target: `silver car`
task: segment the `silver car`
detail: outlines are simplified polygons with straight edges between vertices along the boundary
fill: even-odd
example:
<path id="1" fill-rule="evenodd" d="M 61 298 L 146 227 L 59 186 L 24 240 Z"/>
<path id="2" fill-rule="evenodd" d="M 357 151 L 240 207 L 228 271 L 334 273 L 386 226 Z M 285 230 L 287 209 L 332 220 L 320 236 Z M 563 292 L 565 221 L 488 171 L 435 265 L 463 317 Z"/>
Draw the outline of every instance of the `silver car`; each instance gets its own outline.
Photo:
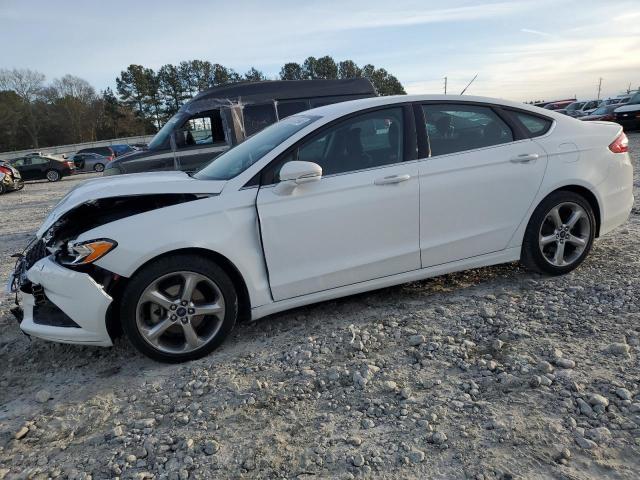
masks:
<path id="1" fill-rule="evenodd" d="M 76 172 L 103 172 L 110 159 L 102 155 L 95 153 L 76 153 L 70 158 L 74 163 L 76 168 Z"/>

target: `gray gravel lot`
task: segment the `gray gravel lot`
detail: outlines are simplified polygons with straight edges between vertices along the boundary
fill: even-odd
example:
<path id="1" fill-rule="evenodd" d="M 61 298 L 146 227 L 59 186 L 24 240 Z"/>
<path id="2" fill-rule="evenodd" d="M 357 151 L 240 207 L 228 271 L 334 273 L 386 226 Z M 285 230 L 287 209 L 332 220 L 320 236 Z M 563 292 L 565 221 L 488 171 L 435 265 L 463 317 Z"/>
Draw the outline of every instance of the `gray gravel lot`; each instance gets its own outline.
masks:
<path id="1" fill-rule="evenodd" d="M 315 305 L 239 326 L 223 347 L 206 358 L 183 365 L 162 365 L 141 357 L 123 338 L 111 349 L 53 344 L 22 336 L 9 313 L 10 299 L 0 301 L 0 478 L 159 478 L 176 479 L 199 478 L 407 478 L 538 479 L 640 478 L 640 174 L 640 133 L 629 135 L 636 169 L 636 204 L 628 224 L 597 242 L 586 264 L 568 276 L 552 278 L 531 274 L 515 264 L 473 270 Z M 84 175 L 56 183 L 29 183 L 23 191 L 0 196 L 0 278 L 4 280 L 11 268 L 10 254 L 21 249 L 52 207 Z"/>

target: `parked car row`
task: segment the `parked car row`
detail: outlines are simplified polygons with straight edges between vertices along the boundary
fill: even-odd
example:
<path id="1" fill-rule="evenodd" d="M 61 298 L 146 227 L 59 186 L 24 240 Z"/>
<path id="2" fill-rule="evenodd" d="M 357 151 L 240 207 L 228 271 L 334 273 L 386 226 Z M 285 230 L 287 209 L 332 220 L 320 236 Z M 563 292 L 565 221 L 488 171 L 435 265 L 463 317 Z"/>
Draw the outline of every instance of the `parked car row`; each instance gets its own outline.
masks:
<path id="1" fill-rule="evenodd" d="M 41 152 L 32 152 L 23 156 L 5 161 L 0 161 L 0 194 L 22 189 L 26 180 L 47 180 L 51 182 L 55 182 L 69 175 L 82 172 L 103 172 L 108 164 L 117 157 L 131 153 L 140 149 L 125 144 L 108 146 L 85 148 L 68 157 L 59 158 L 46 155 Z"/>

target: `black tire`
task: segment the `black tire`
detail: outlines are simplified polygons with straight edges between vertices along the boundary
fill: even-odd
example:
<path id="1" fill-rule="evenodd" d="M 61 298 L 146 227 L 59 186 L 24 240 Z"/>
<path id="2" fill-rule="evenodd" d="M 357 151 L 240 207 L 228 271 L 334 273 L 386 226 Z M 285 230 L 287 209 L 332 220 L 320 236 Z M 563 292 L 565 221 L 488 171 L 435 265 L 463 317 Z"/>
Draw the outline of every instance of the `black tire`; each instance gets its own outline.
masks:
<path id="1" fill-rule="evenodd" d="M 0 182 L 0 195 L 4 194 L 6 192 L 6 188 L 2 182 Z"/>
<path id="2" fill-rule="evenodd" d="M 62 177 L 62 176 L 59 171 L 54 169 L 51 169 L 46 172 L 46 179 L 50 182 L 55 182 L 59 181 Z"/>
<path id="3" fill-rule="evenodd" d="M 525 231 L 521 255 L 521 262 L 530 270 L 555 276 L 565 274 L 575 269 L 582 263 L 589 253 L 595 237 L 596 223 L 594 212 L 589 202 L 582 196 L 574 192 L 561 190 L 554 192 L 545 198 L 538 206 L 532 215 Z M 586 245 L 581 253 L 570 264 L 561 266 L 554 265 L 545 257 L 540 246 L 540 237 L 544 222 L 548 215 L 555 207 L 569 203 L 576 204 L 584 210 L 589 227 L 589 232 L 586 236 Z"/>
<path id="4" fill-rule="evenodd" d="M 105 167 L 103 164 L 99 163 L 98 163 L 94 165 L 94 171 L 99 173 L 104 171 Z"/>
<path id="5" fill-rule="evenodd" d="M 124 333 L 136 349 L 145 355 L 157 361 L 169 363 L 179 363 L 204 357 L 221 345 L 234 328 L 238 314 L 238 297 L 233 283 L 225 271 L 214 262 L 197 255 L 182 254 L 159 259 L 145 266 L 132 277 L 126 288 L 121 301 L 120 316 Z M 215 335 L 205 344 L 193 351 L 186 353 L 168 353 L 152 346 L 143 336 L 138 328 L 136 319 L 138 302 L 145 289 L 160 277 L 179 271 L 187 271 L 206 276 L 216 284 L 224 297 L 225 311 L 221 326 Z"/>

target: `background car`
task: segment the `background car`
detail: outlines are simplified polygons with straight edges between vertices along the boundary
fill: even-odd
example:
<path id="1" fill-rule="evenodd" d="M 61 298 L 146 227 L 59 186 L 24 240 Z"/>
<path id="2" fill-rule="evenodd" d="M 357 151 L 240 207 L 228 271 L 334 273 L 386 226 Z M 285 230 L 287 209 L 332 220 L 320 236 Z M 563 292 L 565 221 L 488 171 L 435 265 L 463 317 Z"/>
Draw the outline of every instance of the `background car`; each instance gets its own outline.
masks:
<path id="1" fill-rule="evenodd" d="M 93 147 L 81 149 L 75 153 L 96 153 L 103 156 L 107 157 L 110 161 L 117 157 L 116 151 L 110 146 L 104 146 L 100 147 Z"/>
<path id="2" fill-rule="evenodd" d="M 614 104 L 612 105 L 602 105 L 588 115 L 583 116 L 578 118 L 581 120 L 584 121 L 615 121 L 615 114 L 613 113 L 619 105 Z"/>
<path id="3" fill-rule="evenodd" d="M 622 125 L 625 130 L 629 130 L 640 129 L 640 92 L 636 92 L 625 105 L 615 105 L 618 107 L 615 111 L 616 118 L 616 122 Z"/>
<path id="4" fill-rule="evenodd" d="M 585 101 L 575 102 L 569 105 L 563 110 L 558 110 L 559 113 L 563 113 L 567 115 L 575 118 L 584 116 L 589 114 L 597 108 L 603 102 L 600 100 L 589 100 Z"/>
<path id="5" fill-rule="evenodd" d="M 30 157 L 23 157 L 9 160 L 10 164 L 19 171 L 23 180 L 34 180 L 45 179 L 51 182 L 57 181 L 64 177 L 73 174 L 75 169 L 74 162 L 67 160 L 59 160 L 52 157 L 32 156 Z"/>
<path id="6" fill-rule="evenodd" d="M 576 101 L 575 97 L 574 99 L 570 99 L 562 100 L 551 102 L 546 104 L 543 108 L 549 110 L 555 110 L 553 111 L 564 109 Z"/>
<path id="7" fill-rule="evenodd" d="M 76 153 L 68 160 L 73 161 L 76 171 L 87 172 L 103 172 L 110 159 L 102 155 L 95 153 L 88 152 L 84 153 Z"/>
<path id="8" fill-rule="evenodd" d="M 0 194 L 10 191 L 19 190 L 24 187 L 24 183 L 20 174 L 19 171 L 6 162 L 0 161 Z"/>
<path id="9" fill-rule="evenodd" d="M 615 104 L 619 106 L 625 104 L 631 99 L 631 95 L 622 95 L 620 96 L 619 96 L 607 99 L 602 102 L 606 105 L 610 105 Z"/>

